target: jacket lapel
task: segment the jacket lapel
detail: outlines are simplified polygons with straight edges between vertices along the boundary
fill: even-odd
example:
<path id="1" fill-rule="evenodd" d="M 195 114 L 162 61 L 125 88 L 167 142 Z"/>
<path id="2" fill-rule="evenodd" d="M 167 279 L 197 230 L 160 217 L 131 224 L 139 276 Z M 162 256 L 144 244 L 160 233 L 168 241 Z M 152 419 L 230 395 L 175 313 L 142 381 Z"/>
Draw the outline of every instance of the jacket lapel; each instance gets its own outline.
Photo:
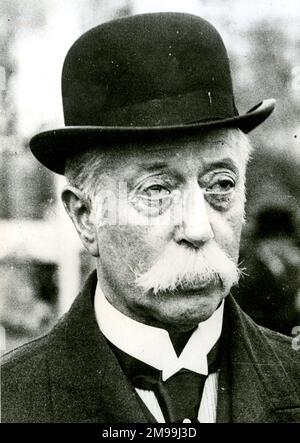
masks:
<path id="1" fill-rule="evenodd" d="M 49 380 L 53 409 L 53 422 L 89 422 L 116 423 L 149 422 L 154 421 L 142 406 L 138 396 L 121 369 L 116 358 L 99 329 L 94 315 L 93 300 L 96 283 L 95 272 L 89 279 L 84 290 L 77 298 L 72 307 L 50 334 L 50 345 L 48 353 Z M 286 373 L 282 364 L 263 333 L 239 307 L 230 295 L 226 303 L 226 316 L 228 316 L 229 340 L 228 370 L 227 379 L 230 379 L 230 389 L 221 372 L 219 388 L 218 407 L 218 421 L 226 421 L 231 411 L 232 422 L 300 422 L 300 403 L 292 382 Z M 230 408 L 228 406 L 228 398 L 231 397 Z"/>
<path id="2" fill-rule="evenodd" d="M 239 307 L 233 298 L 229 295 L 226 311 L 229 319 L 230 331 L 230 367 L 231 389 L 231 403 L 232 421 L 248 423 L 255 422 L 300 422 L 300 401 L 292 381 L 284 369 L 284 362 L 280 361 L 275 349 L 262 331 Z"/>
<path id="3" fill-rule="evenodd" d="M 78 296 L 71 309 L 65 316 L 51 334 L 52 345 L 48 354 L 49 374 L 53 408 L 54 422 L 149 422 L 149 417 L 141 406 L 134 389 L 128 381 L 121 369 L 114 355 L 99 330 L 94 313 L 92 300 L 96 283 L 96 277 L 94 273 L 89 279 L 83 292 Z"/>

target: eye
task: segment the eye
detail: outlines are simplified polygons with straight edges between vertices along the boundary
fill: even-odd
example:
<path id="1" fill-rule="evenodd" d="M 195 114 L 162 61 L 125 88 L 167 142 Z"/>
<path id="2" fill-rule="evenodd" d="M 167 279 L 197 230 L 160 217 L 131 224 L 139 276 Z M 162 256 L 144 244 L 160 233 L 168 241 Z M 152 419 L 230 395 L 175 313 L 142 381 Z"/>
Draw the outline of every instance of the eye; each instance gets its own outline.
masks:
<path id="1" fill-rule="evenodd" d="M 148 183 L 149 184 L 145 183 L 137 189 L 131 201 L 135 208 L 140 212 L 147 216 L 156 216 L 161 215 L 170 207 L 172 200 L 172 192 L 170 187 L 165 183 L 161 184 L 152 182 L 152 184 Z"/>
<path id="2" fill-rule="evenodd" d="M 234 189 L 235 185 L 235 184 L 234 180 L 228 177 L 223 177 L 217 179 L 206 188 L 206 192 L 210 193 L 223 194 L 228 193 Z"/>
<path id="3" fill-rule="evenodd" d="M 162 199 L 169 196 L 170 195 L 170 191 L 166 188 L 160 185 L 156 184 L 143 189 L 141 193 L 142 197 L 153 200 Z"/>
<path id="4" fill-rule="evenodd" d="M 236 182 L 237 179 L 232 172 L 221 172 L 215 174 L 211 177 L 207 177 L 207 180 L 204 187 L 207 202 L 218 211 L 225 211 L 231 208 L 234 201 Z"/>

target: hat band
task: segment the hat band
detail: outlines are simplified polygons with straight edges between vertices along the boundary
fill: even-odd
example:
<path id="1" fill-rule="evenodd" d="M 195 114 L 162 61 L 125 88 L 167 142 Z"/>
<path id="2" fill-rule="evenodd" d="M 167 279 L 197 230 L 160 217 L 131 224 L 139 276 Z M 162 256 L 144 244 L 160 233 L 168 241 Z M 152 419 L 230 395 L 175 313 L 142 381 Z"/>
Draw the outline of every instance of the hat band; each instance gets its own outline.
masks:
<path id="1" fill-rule="evenodd" d="M 221 119 L 233 117 L 238 115 L 232 94 L 226 94 L 219 91 L 204 91 L 202 90 L 174 96 L 164 97 L 143 102 L 136 103 L 125 107 L 120 107 L 107 110 L 93 113 L 89 112 L 80 112 L 81 117 L 77 114 L 76 122 L 66 119 L 66 125 L 70 126 L 75 125 L 115 126 L 128 127 L 141 127 L 178 126 L 196 122 Z"/>

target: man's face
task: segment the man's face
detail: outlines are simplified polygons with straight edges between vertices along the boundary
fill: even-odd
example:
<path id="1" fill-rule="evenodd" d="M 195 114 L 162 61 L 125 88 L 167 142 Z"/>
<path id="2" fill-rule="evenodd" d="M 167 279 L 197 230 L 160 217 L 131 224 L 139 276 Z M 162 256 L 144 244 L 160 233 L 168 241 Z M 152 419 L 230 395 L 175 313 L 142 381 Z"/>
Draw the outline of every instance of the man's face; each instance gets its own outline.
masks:
<path id="1" fill-rule="evenodd" d="M 236 266 L 238 259 L 240 237 L 244 212 L 244 179 L 247 155 L 244 147 L 232 142 L 225 131 L 212 133 L 209 137 L 185 137 L 171 142 L 157 143 L 151 142 L 142 147 L 133 146 L 105 153 L 103 159 L 105 170 L 99 179 L 100 187 L 94 202 L 94 219 L 99 250 L 98 275 L 102 289 L 111 303 L 123 313 L 141 322 L 167 328 L 188 329 L 211 316 L 237 279 Z M 103 193 L 110 196 L 104 204 Z"/>

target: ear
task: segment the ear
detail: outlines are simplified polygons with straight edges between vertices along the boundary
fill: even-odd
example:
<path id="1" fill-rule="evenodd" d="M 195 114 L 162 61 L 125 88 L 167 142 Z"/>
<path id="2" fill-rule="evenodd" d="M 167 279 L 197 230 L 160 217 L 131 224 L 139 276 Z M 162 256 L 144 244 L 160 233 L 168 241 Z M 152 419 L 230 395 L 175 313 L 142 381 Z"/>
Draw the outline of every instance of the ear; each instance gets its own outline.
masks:
<path id="1" fill-rule="evenodd" d="M 96 257 L 100 256 L 99 255 L 99 250 L 97 241 L 97 237 L 96 228 L 93 222 L 91 215 L 91 210 L 89 201 L 85 197 L 83 193 L 79 190 L 71 186 L 66 186 L 62 193 L 62 199 L 64 206 L 74 225 L 78 233 L 83 244 L 90 254 Z"/>

